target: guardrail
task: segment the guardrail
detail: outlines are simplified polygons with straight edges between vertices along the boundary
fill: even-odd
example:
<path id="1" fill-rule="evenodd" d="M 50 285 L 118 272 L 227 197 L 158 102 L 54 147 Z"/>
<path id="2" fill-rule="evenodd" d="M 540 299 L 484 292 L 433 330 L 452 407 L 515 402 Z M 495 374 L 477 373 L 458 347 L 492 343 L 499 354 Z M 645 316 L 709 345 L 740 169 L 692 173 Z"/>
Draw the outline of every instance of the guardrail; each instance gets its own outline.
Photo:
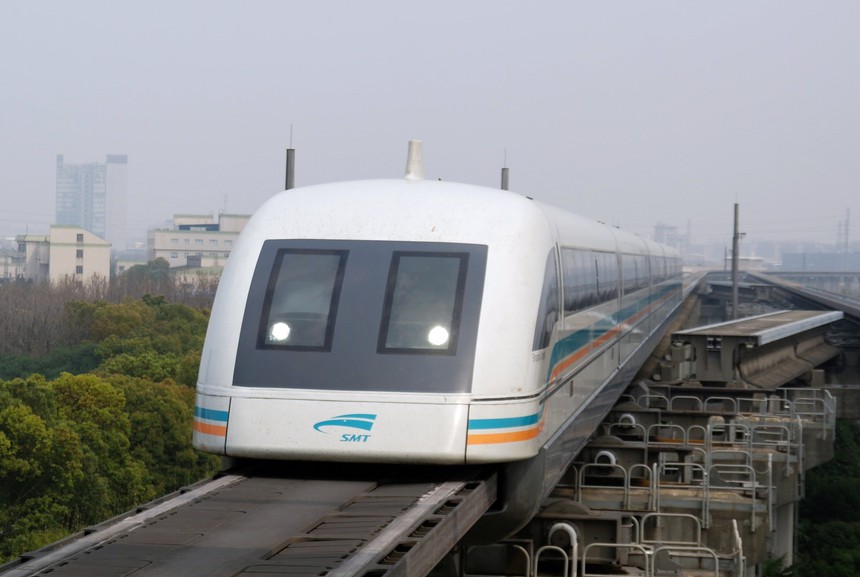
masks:
<path id="1" fill-rule="evenodd" d="M 835 418 L 835 399 L 830 392 L 824 389 L 785 387 L 766 391 L 749 390 L 751 397 L 735 397 L 724 395 L 709 395 L 704 397 L 689 394 L 670 396 L 660 393 L 651 392 L 636 396 L 623 394 L 619 401 L 631 403 L 643 409 L 681 410 L 675 403 L 682 401 L 690 404 L 682 410 L 696 409 L 715 414 L 725 413 L 734 414 L 765 414 L 794 416 L 800 414 L 829 422 L 829 418 Z M 775 401 L 788 401 L 789 405 L 780 405 Z M 804 408 L 800 410 L 792 406 L 796 403 Z M 718 402 L 730 408 L 715 406 Z"/>

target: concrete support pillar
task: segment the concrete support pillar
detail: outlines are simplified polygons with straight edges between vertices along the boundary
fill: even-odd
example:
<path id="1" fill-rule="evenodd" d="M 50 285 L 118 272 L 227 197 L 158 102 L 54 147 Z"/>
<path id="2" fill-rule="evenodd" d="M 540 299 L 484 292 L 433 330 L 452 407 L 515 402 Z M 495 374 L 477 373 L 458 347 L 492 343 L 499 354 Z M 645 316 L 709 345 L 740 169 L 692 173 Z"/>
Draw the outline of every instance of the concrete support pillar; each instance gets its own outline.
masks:
<path id="1" fill-rule="evenodd" d="M 793 555 L 794 551 L 796 516 L 796 506 L 795 502 L 789 502 L 776 508 L 776 523 L 773 548 L 773 557 L 778 558 L 784 555 L 785 559 L 784 566 L 787 567 L 794 563 Z"/>

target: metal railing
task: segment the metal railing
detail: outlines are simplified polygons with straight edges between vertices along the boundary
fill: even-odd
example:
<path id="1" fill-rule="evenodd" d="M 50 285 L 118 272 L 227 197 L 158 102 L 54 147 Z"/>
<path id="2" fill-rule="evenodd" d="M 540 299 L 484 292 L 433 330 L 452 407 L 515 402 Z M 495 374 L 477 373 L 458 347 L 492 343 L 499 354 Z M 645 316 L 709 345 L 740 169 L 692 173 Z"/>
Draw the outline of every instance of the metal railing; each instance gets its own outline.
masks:
<path id="1" fill-rule="evenodd" d="M 601 497 L 603 507 L 617 508 L 626 511 L 645 511 L 659 514 L 664 507 L 665 491 L 694 491 L 699 499 L 698 518 L 705 529 L 710 526 L 711 512 L 715 500 L 724 499 L 727 492 L 747 498 L 750 531 L 754 533 L 758 526 L 757 517 L 764 507 L 767 528 L 773 528 L 774 490 L 772 483 L 772 458 L 768 459 L 765 470 L 759 472 L 752 464 L 752 455 L 747 452 L 739 451 L 744 461 L 740 463 L 712 462 L 666 461 L 653 464 L 650 468 L 642 464 L 634 464 L 628 467 L 617 463 L 585 463 L 577 466 L 575 494 L 578 502 L 588 502 L 583 491 L 591 489 L 604 491 Z M 601 508 L 599 503 L 593 502 L 589 505 L 593 508 Z M 634 500 L 634 495 L 638 495 L 640 499 Z"/>
<path id="2" fill-rule="evenodd" d="M 546 542 L 551 542 L 553 535 L 560 531 L 567 534 L 570 548 L 570 555 L 561 547 L 553 545 L 547 545 L 539 548 L 535 554 L 533 569 L 533 573 L 534 577 L 540 577 L 539 566 L 541 555 L 550 552 L 555 553 L 562 559 L 564 570 L 563 577 L 577 577 L 578 572 L 577 567 L 579 544 L 577 533 L 574 527 L 568 523 L 561 522 L 555 524 L 550 528 Z"/>
<path id="3" fill-rule="evenodd" d="M 694 410 L 711 414 L 718 414 L 786 416 L 792 418 L 799 416 L 813 422 L 821 423 L 831 430 L 835 426 L 836 410 L 836 400 L 830 392 L 824 389 L 802 388 L 781 388 L 766 392 L 764 396 L 761 392 L 749 397 L 732 397 L 717 395 L 702 398 L 694 395 L 680 395 L 671 397 L 658 393 L 648 393 L 635 398 L 629 395 L 623 397 L 623 402 L 635 404 L 644 409 L 669 410 Z"/>
<path id="4" fill-rule="evenodd" d="M 626 543 L 610 542 L 594 542 L 585 546 L 580 557 L 580 537 L 576 529 L 568 522 L 555 523 L 548 531 L 546 542 L 551 543 L 555 533 L 567 534 L 567 547 L 549 544 L 540 548 L 531 556 L 528 549 L 517 542 L 511 542 L 507 544 L 524 557 L 527 569 L 524 577 L 542 577 L 541 568 L 542 561 L 553 568 L 553 575 L 558 575 L 559 565 L 562 577 L 595 577 L 606 574 L 605 566 L 609 564 L 638 568 L 642 577 L 654 577 L 685 568 L 693 568 L 711 573 L 716 577 L 720 575 L 721 561 L 732 564 L 732 575 L 739 577 L 745 576 L 745 561 L 742 542 L 736 520 L 732 520 L 734 546 L 732 550 L 722 555 L 702 544 L 702 523 L 694 515 L 674 513 L 647 513 L 640 517 L 633 515 L 627 516 L 633 529 L 630 541 Z M 688 522 L 688 526 L 679 532 L 691 537 L 672 540 L 658 537 L 660 525 L 667 520 Z"/>
<path id="5" fill-rule="evenodd" d="M 683 514 L 647 514 L 640 520 L 632 519 L 637 528 L 635 533 L 638 537 L 629 543 L 595 542 L 585 546 L 580 561 L 580 577 L 595 577 L 605 575 L 605 569 L 588 570 L 589 566 L 596 568 L 612 563 L 627 567 L 637 567 L 643 577 L 655 577 L 659 575 L 677 574 L 677 571 L 693 566 L 700 571 L 707 571 L 715 577 L 720 577 L 721 559 L 732 564 L 731 574 L 739 577 L 743 577 L 746 573 L 742 542 L 736 521 L 732 520 L 734 545 L 733 550 L 722 556 L 712 548 L 702 545 L 701 538 L 701 527 L 695 517 Z M 694 539 L 688 540 L 670 541 L 645 538 L 644 527 L 652 520 L 671 518 L 687 518 L 692 522 Z"/>

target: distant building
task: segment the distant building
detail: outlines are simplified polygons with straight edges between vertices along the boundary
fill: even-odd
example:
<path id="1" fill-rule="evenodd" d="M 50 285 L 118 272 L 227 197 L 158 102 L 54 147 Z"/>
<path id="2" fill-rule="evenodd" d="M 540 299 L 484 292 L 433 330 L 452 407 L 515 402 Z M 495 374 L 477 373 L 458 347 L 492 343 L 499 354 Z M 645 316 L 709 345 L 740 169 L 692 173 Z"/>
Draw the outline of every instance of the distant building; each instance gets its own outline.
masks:
<path id="1" fill-rule="evenodd" d="M 155 229 L 148 232 L 148 245 L 147 256 L 148 260 L 163 258 L 168 262 L 171 268 L 185 267 L 194 268 L 223 267 L 239 234 L 249 219 L 251 215 L 220 214 L 217 223 L 212 215 L 175 215 L 173 219 L 173 227 L 169 229 Z"/>
<path id="2" fill-rule="evenodd" d="M 738 271 L 762 271 L 767 268 L 765 259 L 757 256 L 738 256 Z M 725 270 L 731 270 L 732 266 L 732 260 L 731 256 L 726 256 L 725 261 Z"/>
<path id="3" fill-rule="evenodd" d="M 125 251 L 128 242 L 127 219 L 127 155 L 107 155 L 105 163 L 65 164 L 63 154 L 57 156 L 56 179 L 56 224 L 78 226 L 101 238 L 108 240 L 117 251 Z"/>
<path id="4" fill-rule="evenodd" d="M 20 278 L 22 275 L 17 251 L 5 250 L 0 251 L 0 280 L 5 281 Z"/>
<path id="5" fill-rule="evenodd" d="M 679 243 L 679 237 L 677 227 L 658 222 L 654 228 L 654 241 L 663 244 L 677 247 Z"/>
<path id="6" fill-rule="evenodd" d="M 790 271 L 842 272 L 849 271 L 860 271 L 860 252 L 787 252 L 782 254 L 782 269 Z"/>
<path id="7" fill-rule="evenodd" d="M 141 265 L 146 265 L 147 261 L 143 259 L 125 258 L 121 258 L 114 261 L 114 271 L 116 275 L 121 275 L 134 266 Z"/>
<path id="8" fill-rule="evenodd" d="M 51 225 L 49 235 L 19 235 L 16 239 L 18 246 L 18 253 L 15 264 L 15 277 L 29 280 L 59 282 L 67 278 L 84 283 L 90 282 L 96 278 L 108 280 L 110 276 L 110 243 L 79 227 L 56 225 Z"/>
<path id="9" fill-rule="evenodd" d="M 658 222 L 654 228 L 653 241 L 678 249 L 684 255 L 691 252 L 689 244 L 690 234 L 689 230 L 685 233 L 680 233 L 677 227 Z"/>

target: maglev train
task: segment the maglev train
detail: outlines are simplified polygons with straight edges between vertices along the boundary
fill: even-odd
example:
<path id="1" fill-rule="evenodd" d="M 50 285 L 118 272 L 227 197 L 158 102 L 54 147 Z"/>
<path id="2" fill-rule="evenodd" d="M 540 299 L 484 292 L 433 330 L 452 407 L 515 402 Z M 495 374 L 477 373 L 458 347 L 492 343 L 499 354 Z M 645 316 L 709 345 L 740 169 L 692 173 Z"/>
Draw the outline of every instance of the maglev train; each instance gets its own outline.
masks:
<path id="1" fill-rule="evenodd" d="M 274 195 L 251 218 L 235 244 L 220 281 L 203 350 L 197 387 L 193 443 L 198 449 L 235 458 L 369 463 L 495 466 L 499 472 L 500 500 L 475 530 L 485 541 L 505 537 L 529 520 L 649 354 L 662 326 L 681 301 L 680 255 L 664 246 L 504 190 L 409 177 L 404 179 L 357 181 L 297 188 Z"/>

